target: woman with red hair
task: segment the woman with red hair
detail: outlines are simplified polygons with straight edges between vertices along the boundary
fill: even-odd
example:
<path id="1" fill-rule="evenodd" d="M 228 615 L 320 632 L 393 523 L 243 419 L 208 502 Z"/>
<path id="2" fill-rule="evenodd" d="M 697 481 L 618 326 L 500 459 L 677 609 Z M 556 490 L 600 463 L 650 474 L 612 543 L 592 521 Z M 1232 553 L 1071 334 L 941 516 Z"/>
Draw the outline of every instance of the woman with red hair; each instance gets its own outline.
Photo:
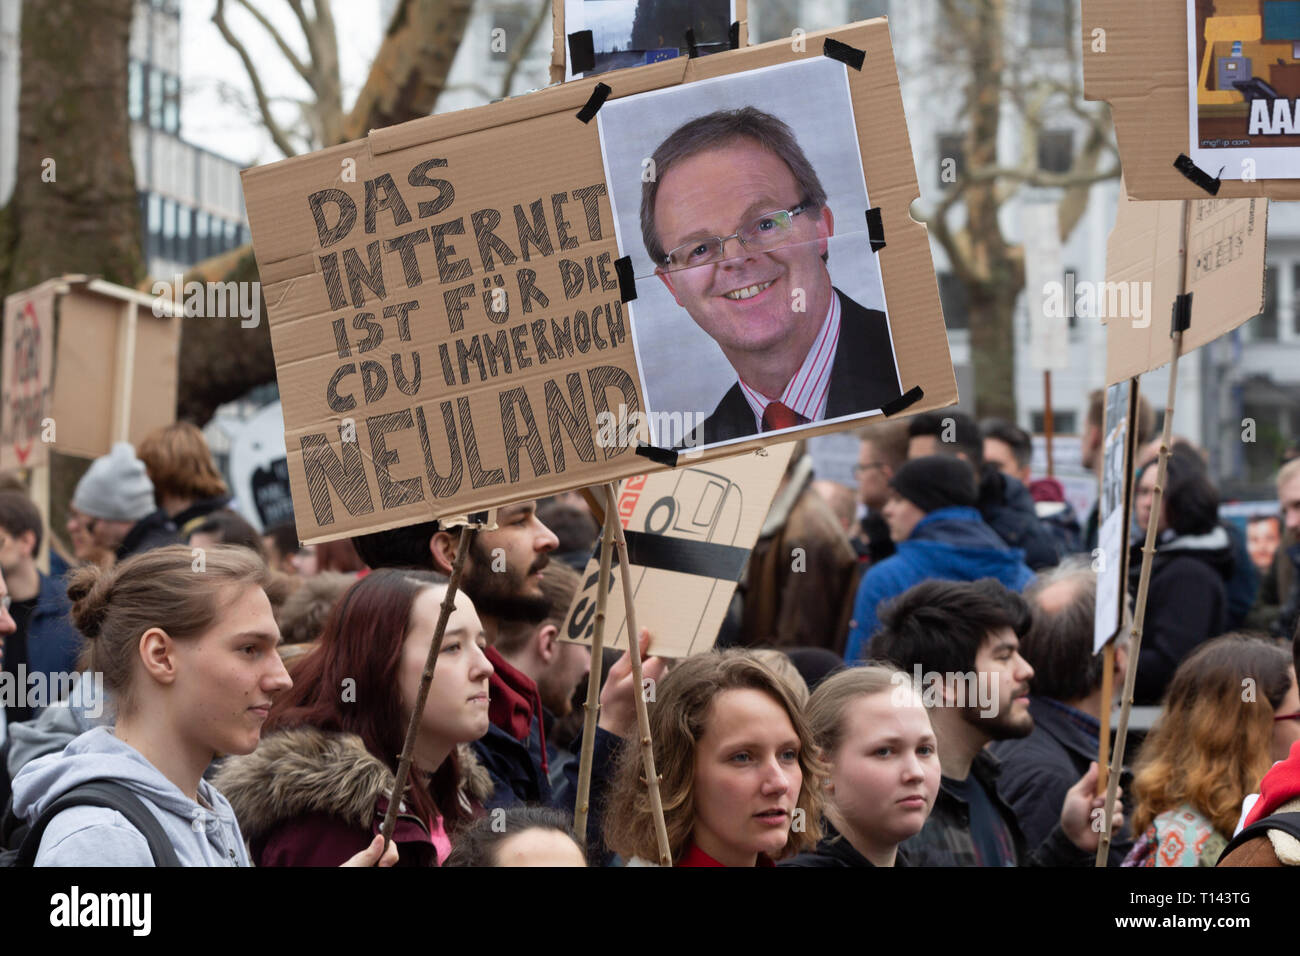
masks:
<path id="1" fill-rule="evenodd" d="M 218 774 L 218 787 L 230 800 L 257 865 L 335 866 L 369 844 L 382 825 L 417 692 L 447 584 L 445 577 L 427 572 L 385 570 L 372 573 L 349 589 L 331 613 L 317 647 L 294 669 L 294 687 L 273 706 L 262 742 L 253 754 L 228 760 Z M 488 732 L 488 678 L 494 670 L 484 655 L 485 637 L 473 605 L 463 593 L 457 593 L 421 721 L 408 784 L 393 833 L 401 865 L 439 865 L 450 852 L 450 835 L 481 812 L 481 802 L 491 791 L 491 782 L 465 745 Z"/>

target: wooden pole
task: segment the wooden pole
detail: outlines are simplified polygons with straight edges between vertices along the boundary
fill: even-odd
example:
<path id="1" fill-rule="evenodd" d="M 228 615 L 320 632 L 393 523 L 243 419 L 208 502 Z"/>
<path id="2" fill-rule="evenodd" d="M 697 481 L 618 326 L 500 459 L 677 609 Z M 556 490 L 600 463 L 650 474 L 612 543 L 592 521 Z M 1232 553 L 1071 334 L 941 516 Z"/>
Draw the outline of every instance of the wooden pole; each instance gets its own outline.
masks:
<path id="1" fill-rule="evenodd" d="M 610 579 L 611 560 L 614 548 L 614 531 L 612 526 L 617 520 L 617 512 L 604 507 L 604 519 L 601 539 L 600 558 L 594 627 L 591 649 L 591 664 L 584 707 L 584 719 L 573 829 L 574 838 L 586 852 L 587 846 L 587 823 L 589 811 L 589 798 L 599 705 L 604 643 L 604 635 Z"/>
<path id="2" fill-rule="evenodd" d="M 625 615 L 630 657 L 632 668 L 638 730 L 652 816 L 655 828 L 661 866 L 672 866 L 672 860 L 659 788 L 659 780 L 655 767 L 653 749 L 644 690 L 642 665 L 639 646 L 639 634 L 637 630 L 626 539 L 619 519 L 615 487 L 611 484 L 606 484 L 607 514 L 612 514 L 616 546 L 618 550 L 620 578 L 625 604 Z"/>
<path id="3" fill-rule="evenodd" d="M 1101 693 L 1098 766 L 1097 795 L 1101 797 L 1106 791 L 1108 780 L 1110 741 L 1110 728 L 1113 694 L 1113 674 L 1115 655 L 1114 639 L 1105 645 L 1103 652 L 1103 671 Z"/>
<path id="4" fill-rule="evenodd" d="M 413 752 L 428 694 L 441 648 L 447 623 L 452 610 L 467 556 L 478 529 L 470 524 L 462 527 L 451 575 L 441 606 L 439 616 L 426 660 L 413 710 L 410 718 L 393 788 L 390 795 L 381 833 L 384 839 L 382 855 L 386 852 L 395 826 L 398 809 L 412 762 Z"/>
<path id="5" fill-rule="evenodd" d="M 1051 387 L 1051 369 L 1044 369 L 1044 426 L 1047 468 L 1047 477 L 1054 477 L 1053 437 L 1054 427 Z"/>
<path id="6" fill-rule="evenodd" d="M 1105 800 L 1103 826 L 1097 852 L 1096 867 L 1106 867 L 1111 841 L 1111 825 L 1116 799 L 1119 776 L 1122 768 L 1129 720 L 1133 699 L 1150 577 L 1163 501 L 1175 406 L 1178 364 L 1183 342 L 1183 330 L 1175 329 L 1172 333 L 1170 369 L 1165 413 L 1157 467 L 1157 474 L 1147 526 L 1134 611 L 1124 688 Z M 1187 282 L 1187 240 L 1191 201 L 1183 201 L 1180 239 L 1181 273 L 1179 289 L 1185 294 Z"/>
<path id="7" fill-rule="evenodd" d="M 139 305 L 131 299 L 122 303 L 122 315 L 117 332 L 117 348 L 116 373 L 111 414 L 111 441 L 130 441 L 131 414 L 133 395 L 134 373 Z"/>

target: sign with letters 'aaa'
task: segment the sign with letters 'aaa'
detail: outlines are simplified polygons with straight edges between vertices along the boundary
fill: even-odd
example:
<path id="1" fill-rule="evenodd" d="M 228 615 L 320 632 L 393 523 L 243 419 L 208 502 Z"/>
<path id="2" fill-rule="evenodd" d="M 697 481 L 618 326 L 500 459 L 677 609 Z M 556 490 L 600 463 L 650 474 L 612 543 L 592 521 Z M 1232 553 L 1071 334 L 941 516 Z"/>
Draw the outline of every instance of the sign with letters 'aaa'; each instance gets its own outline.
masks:
<path id="1" fill-rule="evenodd" d="M 912 413 L 950 405 L 958 398 L 926 232 L 907 212 L 918 188 L 886 22 L 877 21 L 782 42 L 623 70 L 467 110 L 373 131 L 368 138 L 244 172 L 245 200 L 268 312 L 285 423 L 288 468 L 300 538 L 315 542 L 399 526 L 744 452 L 794 437 L 855 427 L 872 415 Z M 796 145 L 774 162 L 749 134 L 724 139 L 732 148 L 762 153 L 736 166 L 711 137 L 682 138 L 657 181 L 629 141 L 640 108 L 655 131 L 675 110 L 684 124 L 725 107 Z M 639 343 L 653 343 L 654 402 L 647 402 Z M 640 195 L 657 184 L 659 200 L 649 223 L 635 222 Z M 811 110 L 787 109 L 794 71 Z M 712 182 L 708 203 L 688 198 L 702 176 Z M 666 127 L 643 150 L 660 150 L 675 131 Z M 825 161 L 821 143 L 848 141 Z M 708 83 L 708 96 L 672 95 Z M 860 273 L 871 280 L 860 295 L 852 287 Z M 638 454 L 641 440 L 666 451 Z M 699 244 L 719 255 L 686 254 Z"/>

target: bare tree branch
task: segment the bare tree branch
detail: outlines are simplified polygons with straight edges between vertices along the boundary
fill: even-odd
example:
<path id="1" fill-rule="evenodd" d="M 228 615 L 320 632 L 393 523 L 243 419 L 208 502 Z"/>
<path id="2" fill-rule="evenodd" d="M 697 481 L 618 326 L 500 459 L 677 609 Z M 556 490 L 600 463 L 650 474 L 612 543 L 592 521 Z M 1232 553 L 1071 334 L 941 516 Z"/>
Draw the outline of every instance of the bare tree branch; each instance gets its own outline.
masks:
<path id="1" fill-rule="evenodd" d="M 518 43 L 510 55 L 501 88 L 500 98 L 510 97 L 516 74 L 533 43 L 543 23 L 549 19 L 551 11 L 551 0 L 539 0 L 533 17 L 527 27 L 522 42 Z"/>
<path id="2" fill-rule="evenodd" d="M 217 0 L 212 20 L 226 41 L 235 51 L 240 58 L 248 75 L 256 98 L 263 123 L 277 148 L 287 157 L 295 155 L 296 151 L 284 131 L 271 112 L 270 104 L 250 55 L 244 45 L 233 33 L 226 22 L 224 14 L 224 0 Z"/>
<path id="3" fill-rule="evenodd" d="M 288 44 L 279 31 L 264 14 L 259 11 L 249 0 L 234 0 L 255 18 L 272 39 L 293 68 L 307 83 L 311 83 L 312 77 L 307 67 Z"/>

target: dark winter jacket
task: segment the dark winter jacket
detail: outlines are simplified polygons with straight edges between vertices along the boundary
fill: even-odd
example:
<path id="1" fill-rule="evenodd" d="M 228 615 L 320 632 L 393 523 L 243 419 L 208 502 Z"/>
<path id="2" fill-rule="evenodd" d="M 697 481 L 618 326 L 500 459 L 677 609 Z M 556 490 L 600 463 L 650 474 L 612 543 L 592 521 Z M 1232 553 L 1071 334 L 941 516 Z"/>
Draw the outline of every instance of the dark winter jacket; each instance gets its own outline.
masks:
<path id="1" fill-rule="evenodd" d="M 1041 697 L 1030 697 L 1029 711 L 1034 720 L 1034 730 L 1028 737 L 994 742 L 990 749 L 1000 762 L 999 793 L 1013 808 L 1026 841 L 1031 845 L 1042 843 L 1058 825 L 1067 792 L 1088 771 L 1090 762 L 1098 760 L 1099 726 L 1085 715 L 1065 710 L 1065 706 Z M 1109 866 L 1119 866 L 1133 843 L 1126 826 L 1112 838 Z M 1121 778 L 1126 795 L 1130 789 Z"/>
<path id="2" fill-rule="evenodd" d="M 1236 524 L 1226 521 L 1219 524 L 1229 536 L 1233 567 L 1231 575 L 1225 582 L 1227 605 L 1227 615 L 1226 630 L 1234 630 L 1243 626 L 1260 590 L 1261 577 L 1250 558 L 1244 533 Z"/>
<path id="3" fill-rule="evenodd" d="M 876 866 L 851 845 L 828 821 L 823 821 L 823 835 L 815 849 L 778 862 L 777 867 L 819 868 L 870 867 Z M 909 865 L 907 856 L 900 848 L 896 855 L 895 867 L 904 867 Z"/>
<path id="4" fill-rule="evenodd" d="M 158 509 L 135 523 L 128 532 L 116 551 L 116 559 L 120 562 L 136 554 L 179 542 L 177 526 L 162 509 Z"/>
<path id="5" fill-rule="evenodd" d="M 1231 578 L 1234 564 L 1229 535 L 1219 526 L 1206 535 L 1179 536 L 1170 530 L 1159 536 L 1152 565 L 1133 702 L 1141 706 L 1158 705 L 1177 667 L 1188 654 L 1202 643 L 1225 632 L 1228 628 L 1227 581 Z M 1135 598 L 1139 581 L 1142 557 L 1140 544 L 1134 544 L 1130 553 L 1129 594 Z"/>
<path id="6" fill-rule="evenodd" d="M 1284 561 L 1289 562 L 1292 567 L 1291 586 L 1288 594 L 1282 597 L 1282 604 L 1277 618 L 1271 630 L 1274 635 L 1288 640 L 1293 638 L 1296 632 L 1297 619 L 1300 615 L 1300 544 L 1294 544 L 1285 548 L 1284 553 L 1277 563 Z"/>
<path id="7" fill-rule="evenodd" d="M 306 725 L 265 735 L 254 753 L 225 760 L 212 782 L 231 802 L 255 866 L 337 866 L 366 848 L 382 827 L 394 781 L 394 771 L 366 749 L 362 739 L 354 735 L 325 732 Z M 399 866 L 437 866 L 431 823 L 401 807 L 392 837 L 398 846 Z M 467 745 L 459 746 L 457 753 L 461 777 L 459 799 L 468 812 L 478 809 L 491 791 L 491 784 Z"/>
<path id="8" fill-rule="evenodd" d="M 973 581 L 987 577 L 995 578 L 1011 589 L 1021 591 L 1034 576 L 1023 560 L 1023 553 L 1006 545 L 983 521 L 975 508 L 951 507 L 933 511 L 917 523 L 908 539 L 898 544 L 896 555 L 869 568 L 859 588 L 844 658 L 848 663 L 862 659 L 870 639 L 878 627 L 877 609 L 881 602 L 896 597 L 921 581 L 932 578 L 956 581 Z"/>
<path id="9" fill-rule="evenodd" d="M 927 865 L 960 866 L 976 866 L 978 860 L 970 827 L 969 805 L 953 791 L 949 778 L 941 777 L 940 790 L 931 814 L 922 830 L 899 847 L 901 851 L 923 855 Z M 1002 818 L 1015 844 L 1015 854 L 1019 866 L 1087 866 L 1093 863 L 1093 855 L 1080 850 L 1069 841 L 1059 823 L 1035 849 L 1029 851 L 1013 810 L 1000 795 L 998 789 L 999 761 L 985 749 L 981 749 L 972 762 L 970 773 L 983 789 Z"/>
<path id="10" fill-rule="evenodd" d="M 1025 485 L 1015 478 L 1004 474 L 990 463 L 984 465 L 980 475 L 979 510 L 985 521 L 1009 547 L 1022 549 L 1025 562 L 1033 571 L 1056 565 L 1061 557 L 1053 533 L 1038 519 L 1034 501 Z"/>
<path id="11" fill-rule="evenodd" d="M 213 513 L 227 507 L 232 499 L 230 495 L 220 495 L 198 500 L 172 517 L 172 521 L 178 529 L 178 537 L 182 540 L 187 540 L 189 535 L 205 520 Z"/>
<path id="12" fill-rule="evenodd" d="M 484 805 L 489 808 L 542 804 L 573 814 L 576 805 L 579 762 L 576 755 L 567 753 L 543 741 L 546 719 L 534 682 L 507 663 L 492 647 L 486 653 L 494 668 L 489 688 L 491 725 L 486 735 L 470 745 L 492 784 Z M 597 727 L 589 795 L 588 846 L 601 846 L 602 808 L 622 739 Z"/>
<path id="13" fill-rule="evenodd" d="M 81 646 L 81 638 L 70 618 L 70 605 L 65 586 L 61 580 L 39 573 L 38 601 L 27 623 L 27 663 L 28 673 L 42 672 L 48 675 L 58 673 L 73 673 L 77 671 L 77 661 Z"/>

